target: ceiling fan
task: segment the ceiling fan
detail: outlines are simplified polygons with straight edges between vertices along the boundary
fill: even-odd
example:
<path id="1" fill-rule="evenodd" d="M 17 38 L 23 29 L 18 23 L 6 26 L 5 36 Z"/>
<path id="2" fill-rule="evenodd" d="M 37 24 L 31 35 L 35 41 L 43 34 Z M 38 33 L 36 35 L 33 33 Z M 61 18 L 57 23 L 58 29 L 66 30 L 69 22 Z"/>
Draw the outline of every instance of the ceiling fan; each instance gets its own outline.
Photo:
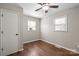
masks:
<path id="1" fill-rule="evenodd" d="M 60 6 L 56 5 L 51 5 L 53 6 L 49 5 L 51 3 L 36 3 L 42 6 L 34 11 L 38 11 L 42 9 L 45 10 L 45 13 L 48 13 L 48 9 L 51 8 L 58 8 Z"/>

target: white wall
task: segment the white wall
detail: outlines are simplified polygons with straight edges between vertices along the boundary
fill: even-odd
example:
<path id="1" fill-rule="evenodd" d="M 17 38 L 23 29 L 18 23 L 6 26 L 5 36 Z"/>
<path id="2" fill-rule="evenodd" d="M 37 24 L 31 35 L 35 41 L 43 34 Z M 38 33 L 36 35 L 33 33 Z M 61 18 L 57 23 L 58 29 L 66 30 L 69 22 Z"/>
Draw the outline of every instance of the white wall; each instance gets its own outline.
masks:
<path id="1" fill-rule="evenodd" d="M 48 17 L 44 17 L 41 21 L 41 33 L 42 39 L 46 40 L 53 43 L 58 44 L 62 46 L 67 47 L 67 48 L 79 51 L 79 48 L 77 47 L 79 44 L 79 8 L 77 5 L 76 7 L 61 11 L 55 14 Z M 54 19 L 54 18 L 61 17 L 63 16 L 66 15 L 68 20 L 68 32 L 54 32 L 54 21 L 53 23 Z"/>
<path id="2" fill-rule="evenodd" d="M 38 18 L 33 17 L 29 16 L 25 16 L 24 14 L 23 21 L 23 42 L 25 43 L 26 42 L 33 41 L 34 39 L 34 41 L 39 39 L 40 37 L 40 19 Z M 36 31 L 28 31 L 28 20 L 31 20 L 36 21 Z"/>

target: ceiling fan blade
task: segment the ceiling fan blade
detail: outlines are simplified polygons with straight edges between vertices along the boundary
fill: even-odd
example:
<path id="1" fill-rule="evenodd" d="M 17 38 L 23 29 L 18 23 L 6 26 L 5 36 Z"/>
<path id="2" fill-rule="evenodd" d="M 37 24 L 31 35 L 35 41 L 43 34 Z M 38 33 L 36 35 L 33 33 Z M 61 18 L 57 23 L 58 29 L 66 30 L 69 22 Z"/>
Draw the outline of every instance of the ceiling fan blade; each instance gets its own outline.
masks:
<path id="1" fill-rule="evenodd" d="M 48 13 L 48 10 L 45 10 L 45 13 Z"/>
<path id="2" fill-rule="evenodd" d="M 47 3 L 45 3 L 37 3 L 42 6 L 43 5 Z"/>
<path id="3" fill-rule="evenodd" d="M 54 6 L 48 6 L 51 8 L 58 8 L 60 6 L 56 5 L 52 5 Z"/>
<path id="4" fill-rule="evenodd" d="M 42 7 L 35 10 L 36 11 L 40 11 L 38 10 L 42 9 Z"/>
<path id="5" fill-rule="evenodd" d="M 37 3 L 42 6 L 44 4 L 41 3 Z"/>

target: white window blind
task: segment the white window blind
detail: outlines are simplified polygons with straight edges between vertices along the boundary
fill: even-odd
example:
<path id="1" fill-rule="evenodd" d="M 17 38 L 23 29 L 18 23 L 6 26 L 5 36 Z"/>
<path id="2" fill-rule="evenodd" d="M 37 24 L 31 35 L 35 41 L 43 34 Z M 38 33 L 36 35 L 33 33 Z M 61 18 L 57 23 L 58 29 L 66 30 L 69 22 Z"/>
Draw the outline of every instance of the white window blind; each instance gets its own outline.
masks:
<path id="1" fill-rule="evenodd" d="M 30 30 L 35 31 L 36 29 L 36 21 L 29 20 L 28 23 L 28 31 L 32 31 Z"/>
<path id="2" fill-rule="evenodd" d="M 55 31 L 67 31 L 67 17 L 63 17 L 55 19 Z"/>

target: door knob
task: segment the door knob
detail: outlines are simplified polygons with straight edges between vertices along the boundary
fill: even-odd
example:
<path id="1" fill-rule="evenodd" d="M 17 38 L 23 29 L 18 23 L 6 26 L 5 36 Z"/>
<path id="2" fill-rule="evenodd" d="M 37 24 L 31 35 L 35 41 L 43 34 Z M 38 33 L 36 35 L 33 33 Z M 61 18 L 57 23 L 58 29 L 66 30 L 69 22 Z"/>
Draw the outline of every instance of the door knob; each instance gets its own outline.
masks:
<path id="1" fill-rule="evenodd" d="M 15 34 L 18 35 L 20 34 Z"/>

